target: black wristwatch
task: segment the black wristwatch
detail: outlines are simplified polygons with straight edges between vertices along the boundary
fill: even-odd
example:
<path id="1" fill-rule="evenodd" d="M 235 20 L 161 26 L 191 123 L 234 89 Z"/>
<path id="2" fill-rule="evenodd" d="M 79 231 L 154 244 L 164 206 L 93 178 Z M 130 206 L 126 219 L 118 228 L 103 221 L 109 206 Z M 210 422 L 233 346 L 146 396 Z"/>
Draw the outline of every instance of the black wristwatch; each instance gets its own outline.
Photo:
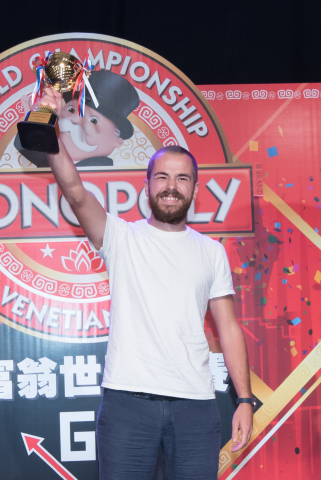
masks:
<path id="1" fill-rule="evenodd" d="M 250 397 L 246 398 L 238 398 L 237 401 L 238 406 L 241 403 L 247 403 L 251 404 L 254 409 L 256 405 L 257 404 L 256 399 L 255 397 Z"/>

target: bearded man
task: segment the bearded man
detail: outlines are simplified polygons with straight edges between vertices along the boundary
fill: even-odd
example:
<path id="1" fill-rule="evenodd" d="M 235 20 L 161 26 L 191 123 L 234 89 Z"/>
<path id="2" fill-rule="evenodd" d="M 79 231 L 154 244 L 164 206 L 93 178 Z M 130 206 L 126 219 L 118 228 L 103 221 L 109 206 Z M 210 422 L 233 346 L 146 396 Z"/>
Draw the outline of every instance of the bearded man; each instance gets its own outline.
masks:
<path id="1" fill-rule="evenodd" d="M 106 213 L 96 198 L 85 190 L 74 164 L 62 142 L 60 142 L 60 154 L 47 156 L 57 182 L 79 221 L 94 250 L 104 259 L 109 277 L 111 297 L 110 333 L 103 379 L 104 394 L 97 420 L 97 431 L 100 480 L 152 480 L 159 446 L 163 449 L 168 479 L 190 479 L 215 480 L 217 476 L 220 441 L 220 421 L 212 378 L 209 367 L 209 348 L 204 332 L 204 318 L 208 305 L 215 321 L 226 364 L 239 397 L 240 404 L 233 417 L 232 437 L 237 451 L 246 445 L 251 436 L 253 415 L 248 363 L 245 343 L 233 311 L 232 296 L 234 292 L 228 260 L 223 245 L 184 225 L 190 203 L 197 197 L 199 186 L 196 161 L 188 151 L 180 147 L 166 147 L 157 152 L 150 161 L 145 182 L 145 190 L 152 212 L 150 218 L 130 223 Z M 61 95 L 51 88 L 40 102 L 60 110 Z M 239 428 L 242 437 L 237 444 Z"/>

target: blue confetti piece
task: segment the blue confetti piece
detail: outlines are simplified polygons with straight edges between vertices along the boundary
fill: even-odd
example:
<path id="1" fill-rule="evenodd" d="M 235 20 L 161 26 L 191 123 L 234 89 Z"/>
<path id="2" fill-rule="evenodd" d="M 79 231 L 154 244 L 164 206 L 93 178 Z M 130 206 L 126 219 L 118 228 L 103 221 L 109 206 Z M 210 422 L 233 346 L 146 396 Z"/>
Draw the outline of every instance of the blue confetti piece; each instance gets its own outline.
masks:
<path id="1" fill-rule="evenodd" d="M 287 282 L 286 278 L 285 280 L 284 278 L 282 281 L 282 284 L 286 284 Z"/>
<path id="2" fill-rule="evenodd" d="M 259 280 L 259 278 L 260 280 L 262 276 L 261 271 L 255 274 L 255 281 Z"/>
<path id="3" fill-rule="evenodd" d="M 318 202 L 320 201 L 318 197 L 314 197 L 314 199 L 317 203 Z"/>
<path id="4" fill-rule="evenodd" d="M 267 258 L 263 258 L 264 263 L 266 260 L 267 262 Z"/>
<path id="5" fill-rule="evenodd" d="M 307 350 L 303 350 L 303 355 L 306 355 L 307 354 Z"/>
<path id="6" fill-rule="evenodd" d="M 293 231 L 290 227 L 287 231 L 288 233 L 292 233 Z"/>
<path id="7" fill-rule="evenodd" d="M 316 233 L 320 233 L 319 232 L 318 228 L 315 227 L 315 228 Z"/>
<path id="8" fill-rule="evenodd" d="M 286 184 L 285 187 L 288 188 L 292 187 L 295 185 L 292 183 L 288 183 L 290 184 Z"/>
<path id="9" fill-rule="evenodd" d="M 300 389 L 300 390 L 302 394 L 303 395 L 308 391 L 304 388 Z"/>
<path id="10" fill-rule="evenodd" d="M 246 263 L 242 264 L 242 268 L 245 268 L 249 266 L 249 262 L 244 262 Z"/>
<path id="11" fill-rule="evenodd" d="M 274 146 L 269 148 L 268 147 L 267 152 L 268 154 L 270 158 L 271 158 L 278 155 L 278 152 L 276 147 Z"/>
<path id="12" fill-rule="evenodd" d="M 269 269 L 268 267 L 265 271 L 265 274 L 268 274 L 269 270 Z"/>
<path id="13" fill-rule="evenodd" d="M 298 317 L 296 317 L 296 318 L 292 320 L 292 325 L 299 325 L 297 324 L 301 323 L 301 319 Z"/>
<path id="14" fill-rule="evenodd" d="M 311 175 L 309 178 L 310 181 L 313 181 L 313 177 Z"/>
<path id="15" fill-rule="evenodd" d="M 279 222 L 275 222 L 274 226 L 275 224 L 275 228 L 281 228 L 281 224 Z"/>

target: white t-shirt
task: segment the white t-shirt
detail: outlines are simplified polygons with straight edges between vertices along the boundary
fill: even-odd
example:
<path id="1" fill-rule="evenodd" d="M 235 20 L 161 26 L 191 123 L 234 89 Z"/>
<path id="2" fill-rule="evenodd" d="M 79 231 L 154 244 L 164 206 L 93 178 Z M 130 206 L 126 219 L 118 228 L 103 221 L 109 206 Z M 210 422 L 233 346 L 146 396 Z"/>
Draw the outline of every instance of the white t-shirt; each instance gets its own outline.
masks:
<path id="1" fill-rule="evenodd" d="M 105 261 L 109 277 L 111 297 L 110 333 L 102 385 L 107 388 L 195 399 L 210 399 L 215 397 L 212 377 L 209 367 L 209 348 L 204 332 L 204 319 L 209 299 L 234 293 L 230 269 L 224 247 L 219 243 L 203 235 L 188 227 L 183 232 L 166 232 L 152 226 L 144 219 L 131 224 L 107 213 L 108 218 L 104 235 L 103 246 L 98 253 Z"/>

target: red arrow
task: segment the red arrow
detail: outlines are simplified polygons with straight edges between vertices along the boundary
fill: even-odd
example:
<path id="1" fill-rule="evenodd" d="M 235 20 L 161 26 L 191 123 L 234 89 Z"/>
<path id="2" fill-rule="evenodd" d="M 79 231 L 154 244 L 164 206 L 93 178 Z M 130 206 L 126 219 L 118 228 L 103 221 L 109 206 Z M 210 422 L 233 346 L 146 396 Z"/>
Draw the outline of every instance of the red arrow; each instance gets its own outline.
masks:
<path id="1" fill-rule="evenodd" d="M 29 456 L 33 451 L 54 470 L 58 475 L 65 480 L 77 480 L 69 471 L 65 469 L 65 467 L 58 462 L 49 452 L 40 445 L 44 438 L 39 437 L 27 434 L 21 432 L 22 437 L 28 454 Z"/>

